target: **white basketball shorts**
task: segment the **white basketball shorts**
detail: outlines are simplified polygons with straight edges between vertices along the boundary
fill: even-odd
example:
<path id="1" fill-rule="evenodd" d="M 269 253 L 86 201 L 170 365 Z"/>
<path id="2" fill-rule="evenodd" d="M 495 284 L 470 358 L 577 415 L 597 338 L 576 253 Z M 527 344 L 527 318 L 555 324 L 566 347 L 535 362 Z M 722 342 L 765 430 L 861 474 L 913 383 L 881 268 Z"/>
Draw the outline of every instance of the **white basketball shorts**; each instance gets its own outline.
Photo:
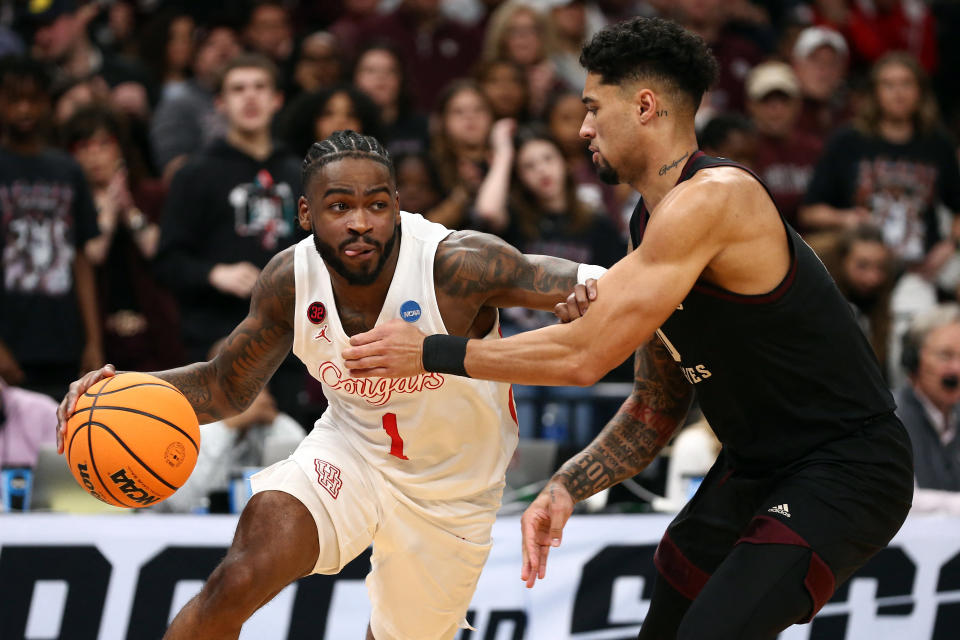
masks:
<path id="1" fill-rule="evenodd" d="M 321 551 L 312 573 L 335 574 L 372 543 L 371 570 L 365 581 L 371 602 L 371 628 L 377 640 L 433 640 L 453 638 L 458 628 L 466 627 L 465 616 L 492 544 L 490 534 L 495 515 L 494 508 L 466 521 L 437 515 L 414 501 L 399 501 L 380 473 L 371 467 L 336 430 L 319 425 L 312 430 L 290 457 L 250 477 L 253 493 L 276 489 L 296 497 L 307 507 L 317 524 Z"/>

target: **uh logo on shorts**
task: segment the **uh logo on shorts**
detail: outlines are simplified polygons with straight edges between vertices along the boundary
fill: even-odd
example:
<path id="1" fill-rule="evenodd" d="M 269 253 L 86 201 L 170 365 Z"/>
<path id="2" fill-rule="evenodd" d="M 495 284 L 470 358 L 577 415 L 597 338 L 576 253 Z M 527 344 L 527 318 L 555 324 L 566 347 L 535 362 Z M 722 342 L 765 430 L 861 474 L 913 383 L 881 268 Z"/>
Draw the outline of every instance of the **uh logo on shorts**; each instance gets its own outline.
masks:
<path id="1" fill-rule="evenodd" d="M 339 492 L 343 484 L 341 477 L 341 470 L 337 467 L 323 460 L 315 459 L 315 468 L 318 475 L 318 482 L 334 499 L 338 498 Z"/>

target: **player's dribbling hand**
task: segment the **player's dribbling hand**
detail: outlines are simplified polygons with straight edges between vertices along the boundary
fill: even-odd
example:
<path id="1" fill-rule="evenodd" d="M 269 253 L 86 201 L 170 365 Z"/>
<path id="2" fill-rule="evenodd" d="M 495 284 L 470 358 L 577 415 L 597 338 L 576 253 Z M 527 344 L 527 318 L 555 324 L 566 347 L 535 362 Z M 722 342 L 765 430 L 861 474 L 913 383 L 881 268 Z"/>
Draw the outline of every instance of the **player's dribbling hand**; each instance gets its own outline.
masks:
<path id="1" fill-rule="evenodd" d="M 399 319 L 394 319 L 367 332 L 356 335 L 350 338 L 351 347 L 343 350 L 342 354 L 347 368 L 353 377 L 382 377 L 395 378 L 416 376 L 424 372 L 422 361 L 423 342 L 426 336 L 411 324 Z"/>
<path id="2" fill-rule="evenodd" d="M 560 546 L 563 528 L 573 511 L 574 500 L 565 487 L 558 482 L 551 481 L 525 511 L 521 519 L 523 561 L 520 578 L 525 581 L 527 588 L 532 588 L 536 580 L 545 578 L 547 557 L 551 547 Z"/>
<path id="3" fill-rule="evenodd" d="M 554 313 L 558 318 L 560 323 L 568 323 L 580 317 L 586 313 L 590 303 L 597 299 L 597 280 L 593 278 L 588 278 L 584 284 L 579 284 L 575 285 L 574 291 L 568 296 L 566 301 L 559 303 L 555 306 Z"/>
<path id="4" fill-rule="evenodd" d="M 66 432 L 66 422 L 75 409 L 78 398 L 97 382 L 102 379 L 116 375 L 116 368 L 111 364 L 107 364 L 99 369 L 89 372 L 70 384 L 68 392 L 57 409 L 57 430 L 56 434 L 58 453 L 62 454 L 64 450 L 64 440 Z"/>

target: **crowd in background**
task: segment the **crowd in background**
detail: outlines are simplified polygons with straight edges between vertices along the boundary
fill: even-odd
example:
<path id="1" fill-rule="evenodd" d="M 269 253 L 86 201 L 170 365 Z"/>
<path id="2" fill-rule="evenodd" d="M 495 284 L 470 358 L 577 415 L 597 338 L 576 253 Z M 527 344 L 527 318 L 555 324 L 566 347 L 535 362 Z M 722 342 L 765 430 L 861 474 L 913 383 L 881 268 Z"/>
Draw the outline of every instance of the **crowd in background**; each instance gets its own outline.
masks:
<path id="1" fill-rule="evenodd" d="M 401 207 L 453 228 L 496 233 L 520 249 L 609 267 L 626 253 L 628 220 L 638 197 L 627 185 L 607 185 L 598 178 L 579 130 L 586 110 L 579 97 L 586 74 L 577 61 L 581 45 L 604 25 L 636 15 L 657 15 L 678 21 L 707 40 L 720 63 L 720 77 L 696 115 L 702 150 L 743 163 L 763 180 L 783 215 L 821 256 L 868 336 L 892 389 L 919 389 L 926 333 L 916 327 L 917 319 L 939 311 L 949 329 L 960 317 L 942 313 L 960 292 L 960 176 L 956 138 L 960 130 L 960 88 L 953 78 L 960 52 L 960 7 L 946 0 L 395 0 L 196 2 L 181 0 L 19 0 L 0 2 L 0 274 L 0 418 L 9 421 L 12 392 L 27 389 L 59 399 L 77 374 L 111 361 L 119 369 L 158 370 L 201 359 L 245 316 L 257 275 L 273 254 L 305 237 L 296 222 L 301 160 L 312 142 L 344 128 L 378 137 L 394 156 Z M 249 463 L 256 430 L 287 416 L 307 430 L 325 405 L 318 385 L 292 357 L 281 368 L 249 417 L 225 425 L 216 456 L 238 446 Z M 918 414 L 929 419 L 941 471 L 929 488 L 960 491 L 960 439 L 956 438 L 960 333 L 952 334 L 937 355 L 946 368 L 921 397 Z M 521 413 L 521 435 L 558 437 L 574 448 L 589 440 L 607 416 L 580 396 L 557 405 L 537 401 Z M 0 431 L 0 465 L 29 464 L 29 437 Z M 546 314 L 510 309 L 502 315 L 507 334 L 554 321 Z M 546 435 L 558 405 L 579 428 Z M 606 380 L 632 382 L 628 362 Z"/>

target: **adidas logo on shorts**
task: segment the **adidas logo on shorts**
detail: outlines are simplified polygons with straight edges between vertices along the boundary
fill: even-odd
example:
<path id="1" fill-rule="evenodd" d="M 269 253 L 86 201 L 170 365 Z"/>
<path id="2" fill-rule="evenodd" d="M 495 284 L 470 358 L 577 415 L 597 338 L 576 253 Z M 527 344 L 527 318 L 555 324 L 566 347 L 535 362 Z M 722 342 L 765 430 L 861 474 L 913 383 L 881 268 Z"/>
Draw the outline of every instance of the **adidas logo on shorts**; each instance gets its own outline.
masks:
<path id="1" fill-rule="evenodd" d="M 778 514 L 788 518 L 792 516 L 791 515 L 789 509 L 788 504 L 784 503 L 768 509 L 768 512 L 770 512 Z"/>

